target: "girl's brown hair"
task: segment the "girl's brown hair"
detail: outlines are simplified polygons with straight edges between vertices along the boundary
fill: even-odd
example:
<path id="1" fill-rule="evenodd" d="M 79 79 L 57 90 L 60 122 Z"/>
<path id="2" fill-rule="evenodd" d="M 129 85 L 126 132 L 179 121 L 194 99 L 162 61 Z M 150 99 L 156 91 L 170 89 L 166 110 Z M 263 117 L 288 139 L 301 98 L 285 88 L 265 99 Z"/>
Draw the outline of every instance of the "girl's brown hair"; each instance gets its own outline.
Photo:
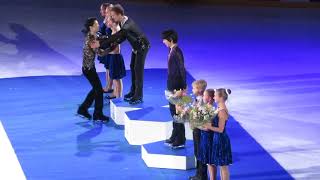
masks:
<path id="1" fill-rule="evenodd" d="M 211 99 L 212 98 L 214 101 L 215 90 L 213 89 L 209 89 L 211 88 L 207 89 L 206 89 L 205 93 L 206 91 Z"/>

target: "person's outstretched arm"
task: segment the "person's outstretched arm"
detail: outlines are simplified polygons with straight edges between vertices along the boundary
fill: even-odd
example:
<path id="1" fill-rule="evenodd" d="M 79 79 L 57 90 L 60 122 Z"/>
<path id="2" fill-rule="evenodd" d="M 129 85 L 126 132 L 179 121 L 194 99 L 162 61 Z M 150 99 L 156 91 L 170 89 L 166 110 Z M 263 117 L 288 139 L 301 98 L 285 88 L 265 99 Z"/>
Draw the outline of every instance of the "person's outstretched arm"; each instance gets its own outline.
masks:
<path id="1" fill-rule="evenodd" d="M 115 46 L 122 43 L 122 42 L 126 40 L 127 36 L 127 31 L 123 29 L 121 29 L 121 30 L 112 35 L 107 38 L 100 40 L 100 44 L 102 48 L 102 49 L 106 49 L 110 47 Z"/>

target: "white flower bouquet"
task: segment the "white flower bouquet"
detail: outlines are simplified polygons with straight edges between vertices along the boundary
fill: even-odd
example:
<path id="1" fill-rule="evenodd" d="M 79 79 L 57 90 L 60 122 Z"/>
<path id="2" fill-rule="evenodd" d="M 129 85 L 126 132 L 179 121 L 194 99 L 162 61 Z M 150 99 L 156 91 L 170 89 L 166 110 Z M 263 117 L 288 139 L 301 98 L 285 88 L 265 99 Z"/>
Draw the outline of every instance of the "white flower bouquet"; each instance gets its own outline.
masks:
<path id="1" fill-rule="evenodd" d="M 209 123 L 211 122 L 213 118 L 217 115 L 217 112 L 215 108 L 211 105 L 206 104 L 203 104 L 194 106 L 187 107 L 183 107 L 185 108 L 181 111 L 178 111 L 178 113 L 175 117 L 174 115 L 174 121 L 178 123 L 182 123 L 189 122 L 190 124 L 191 129 L 196 129 L 194 128 L 202 127 L 204 124 Z"/>
<path id="2" fill-rule="evenodd" d="M 193 106 L 190 111 L 189 114 L 189 118 L 191 130 L 196 128 L 201 127 L 205 124 L 212 122 L 212 120 L 217 114 L 216 110 L 212 105 L 204 104 L 203 105 L 197 106 Z"/>

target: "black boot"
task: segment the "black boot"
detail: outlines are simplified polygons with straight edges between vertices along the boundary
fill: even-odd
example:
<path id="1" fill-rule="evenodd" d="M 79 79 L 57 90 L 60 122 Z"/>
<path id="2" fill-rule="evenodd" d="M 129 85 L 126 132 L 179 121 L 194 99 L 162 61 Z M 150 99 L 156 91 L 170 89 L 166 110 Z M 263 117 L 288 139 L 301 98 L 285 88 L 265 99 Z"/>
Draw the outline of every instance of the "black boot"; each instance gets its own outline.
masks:
<path id="1" fill-rule="evenodd" d="M 201 177 L 200 177 L 196 175 L 194 176 L 189 177 L 189 180 L 202 180 Z"/>
<path id="2" fill-rule="evenodd" d="M 100 114 L 94 114 L 93 117 L 94 122 L 95 121 L 100 121 L 98 120 L 105 122 L 109 122 L 109 117 L 102 114 L 102 113 Z"/>
<path id="3" fill-rule="evenodd" d="M 175 149 L 180 149 L 185 147 L 185 141 L 180 142 L 178 141 L 174 141 L 171 145 L 172 148 Z"/>
<path id="4" fill-rule="evenodd" d="M 130 99 L 129 104 L 133 105 L 143 103 L 143 99 L 141 98 L 134 98 L 134 97 Z"/>
<path id="5" fill-rule="evenodd" d="M 92 116 L 89 114 L 88 110 L 84 109 L 80 107 L 79 107 L 77 111 L 77 114 L 82 117 L 87 118 L 89 120 L 91 120 Z"/>
<path id="6" fill-rule="evenodd" d="M 167 138 L 164 142 L 164 144 L 171 147 L 173 142 L 173 141 L 170 137 L 168 140 Z"/>
<path id="7" fill-rule="evenodd" d="M 128 102 L 129 101 L 131 100 L 134 94 L 130 92 L 128 94 L 124 95 L 124 100 Z"/>
<path id="8" fill-rule="evenodd" d="M 109 96 L 109 95 L 105 97 L 105 99 L 110 100 L 111 99 L 115 99 L 117 97 L 115 96 Z"/>
<path id="9" fill-rule="evenodd" d="M 168 139 L 166 139 L 165 142 L 167 144 L 172 144 L 173 142 L 174 141 L 170 138 Z"/>

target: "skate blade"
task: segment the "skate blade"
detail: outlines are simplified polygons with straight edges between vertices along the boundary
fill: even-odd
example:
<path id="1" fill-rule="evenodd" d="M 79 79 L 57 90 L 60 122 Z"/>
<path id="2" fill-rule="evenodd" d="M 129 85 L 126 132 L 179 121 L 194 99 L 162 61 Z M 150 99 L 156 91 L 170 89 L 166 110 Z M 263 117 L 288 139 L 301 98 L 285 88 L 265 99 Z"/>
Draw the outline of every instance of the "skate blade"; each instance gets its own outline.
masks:
<path id="1" fill-rule="evenodd" d="M 79 114 L 75 114 L 75 116 L 82 118 L 82 119 L 91 120 L 91 119 Z"/>
<path id="2" fill-rule="evenodd" d="M 171 146 L 172 149 L 181 149 L 185 148 L 185 145 L 181 145 L 177 146 Z"/>

